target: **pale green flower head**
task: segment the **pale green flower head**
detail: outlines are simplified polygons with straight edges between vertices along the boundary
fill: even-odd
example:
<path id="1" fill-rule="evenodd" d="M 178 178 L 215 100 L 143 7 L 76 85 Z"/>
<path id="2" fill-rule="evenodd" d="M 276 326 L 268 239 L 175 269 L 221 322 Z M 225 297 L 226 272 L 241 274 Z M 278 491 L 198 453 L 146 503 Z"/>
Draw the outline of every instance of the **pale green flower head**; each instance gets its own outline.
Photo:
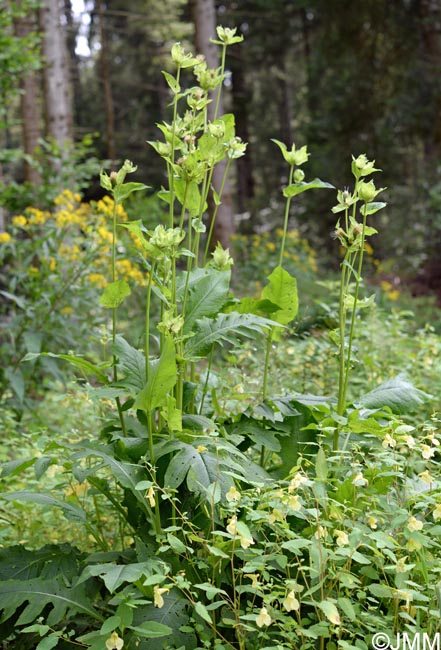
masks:
<path id="1" fill-rule="evenodd" d="M 219 26 L 216 29 L 216 30 L 219 41 L 212 41 L 212 42 L 223 45 L 231 45 L 243 41 L 243 36 L 236 36 L 237 28 L 231 28 Z"/>
<path id="2" fill-rule="evenodd" d="M 285 161 L 291 166 L 300 166 L 305 163 L 308 159 L 310 155 L 307 150 L 307 146 L 305 145 L 298 149 L 297 149 L 295 144 L 293 143 L 290 150 L 288 150 L 287 146 L 283 143 L 275 139 L 272 139 L 273 142 L 278 145 L 281 151 Z"/>

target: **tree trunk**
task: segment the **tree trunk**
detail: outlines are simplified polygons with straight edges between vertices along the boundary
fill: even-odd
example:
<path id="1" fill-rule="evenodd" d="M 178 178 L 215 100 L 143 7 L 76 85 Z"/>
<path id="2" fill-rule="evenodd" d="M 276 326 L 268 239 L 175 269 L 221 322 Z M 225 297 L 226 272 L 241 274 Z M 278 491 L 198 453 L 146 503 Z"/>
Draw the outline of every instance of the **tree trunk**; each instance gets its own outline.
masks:
<path id="1" fill-rule="evenodd" d="M 42 33 L 42 51 L 44 59 L 43 77 L 44 81 L 44 102 L 46 126 L 46 134 L 53 139 L 60 147 L 62 152 L 66 142 L 72 140 L 72 134 L 73 122 L 71 89 L 68 58 L 65 31 L 61 20 L 62 12 L 59 0 L 44 0 L 40 9 L 40 26 Z"/>
<path id="2" fill-rule="evenodd" d="M 24 76 L 21 83 L 21 87 L 22 93 L 20 99 L 21 121 L 24 154 L 33 155 L 36 147 L 41 136 L 41 117 L 39 105 L 39 76 L 37 72 L 33 71 Z M 15 20 L 15 34 L 17 38 L 22 39 L 27 37 L 31 32 L 36 31 L 36 25 L 32 15 L 26 15 Z M 24 180 L 36 184 L 41 181 L 41 177 L 38 171 L 28 163 L 24 163 Z"/>
<path id="3" fill-rule="evenodd" d="M 237 49 L 237 55 L 232 64 L 233 105 L 236 122 L 236 133 L 243 141 L 248 143 L 250 139 L 249 134 L 248 108 L 251 102 L 251 93 L 246 83 L 246 79 L 244 73 L 244 64 L 241 47 Z M 254 197 L 255 188 L 251 157 L 251 152 L 248 148 L 247 154 L 237 160 L 237 205 L 239 213 L 244 213 L 250 210 L 250 205 L 251 201 Z M 251 228 L 252 218 L 247 222 Z"/>
<path id="4" fill-rule="evenodd" d="M 219 65 L 218 48 L 209 40 L 216 37 L 216 12 L 214 0 L 192 0 L 192 13 L 195 30 L 195 45 L 198 52 L 204 55 L 209 68 L 217 68 Z M 230 238 L 234 231 L 234 226 L 231 191 L 231 186 L 227 179 L 222 196 L 222 203 L 219 207 L 213 232 L 212 247 L 219 241 L 225 249 L 229 244 Z M 215 166 L 212 181 L 215 192 L 219 192 L 226 167 L 226 159 Z M 209 119 L 213 119 L 210 110 L 214 111 L 214 101 L 209 105 Z M 218 116 L 223 114 L 222 100 L 218 110 Z"/>
<path id="5" fill-rule="evenodd" d="M 107 34 L 104 22 L 104 16 L 102 0 L 96 0 L 96 8 L 99 24 L 100 44 L 101 46 L 99 64 L 100 62 L 101 80 L 103 85 L 106 123 L 106 132 L 107 158 L 112 162 L 116 160 L 115 135 L 115 116 L 113 96 L 111 83 L 109 61 L 109 55 Z"/>

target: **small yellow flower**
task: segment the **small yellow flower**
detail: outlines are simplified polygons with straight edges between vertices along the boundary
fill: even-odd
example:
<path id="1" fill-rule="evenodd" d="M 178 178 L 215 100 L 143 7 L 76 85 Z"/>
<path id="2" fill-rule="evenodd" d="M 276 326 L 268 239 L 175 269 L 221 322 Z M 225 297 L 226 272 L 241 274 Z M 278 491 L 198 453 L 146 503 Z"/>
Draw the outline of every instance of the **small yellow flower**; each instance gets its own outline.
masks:
<path id="1" fill-rule="evenodd" d="M 237 531 L 237 518 L 235 514 L 231 519 L 226 527 L 227 532 L 232 535 L 236 535 Z"/>
<path id="2" fill-rule="evenodd" d="M 411 516 L 407 525 L 408 530 L 412 532 L 422 530 L 423 526 L 423 522 L 419 520 L 415 517 Z"/>
<path id="3" fill-rule="evenodd" d="M 409 448 L 409 449 L 413 449 L 414 448 L 416 443 L 414 438 L 410 435 L 405 435 L 404 437 L 404 441 Z"/>
<path id="4" fill-rule="evenodd" d="M 387 449 L 387 447 L 395 448 L 397 443 L 396 442 L 392 437 L 390 434 L 386 434 L 384 439 L 382 443 L 383 448 L 386 449 Z"/>
<path id="5" fill-rule="evenodd" d="M 368 484 L 368 480 L 363 476 L 362 472 L 358 472 L 354 477 L 351 483 L 357 486 L 365 486 Z"/>
<path id="6" fill-rule="evenodd" d="M 422 450 L 422 457 L 427 460 L 433 457 L 435 453 L 436 449 L 426 444 L 422 444 L 421 446 Z"/>
<path id="7" fill-rule="evenodd" d="M 203 445 L 199 445 L 196 449 L 197 452 L 201 454 L 202 453 L 206 451 L 208 451 L 207 447 Z"/>
<path id="8" fill-rule="evenodd" d="M 418 541 L 412 538 L 412 537 L 407 541 L 406 548 L 406 549 L 412 552 L 413 551 L 417 551 L 421 549 L 422 548 L 422 544 Z"/>
<path id="9" fill-rule="evenodd" d="M 12 222 L 12 224 L 16 227 L 25 227 L 27 223 L 27 219 L 24 216 L 20 215 L 18 216 L 13 217 Z"/>
<path id="10" fill-rule="evenodd" d="M 377 518 L 371 515 L 370 514 L 367 518 L 367 522 L 371 529 L 375 530 L 378 526 L 377 525 Z"/>
<path id="11" fill-rule="evenodd" d="M 399 573 L 405 573 L 408 571 L 408 567 L 406 565 L 407 556 L 403 556 L 405 557 L 401 558 L 397 561 L 396 568 L 396 572 Z"/>
<path id="12" fill-rule="evenodd" d="M 114 631 L 111 635 L 106 641 L 105 643 L 106 647 L 106 650 L 120 650 L 122 649 L 124 644 L 123 639 L 121 639 L 116 631 Z"/>
<path id="13" fill-rule="evenodd" d="M 61 314 L 65 315 L 69 315 L 73 313 L 73 308 L 69 306 L 65 306 L 67 307 L 63 307 L 60 311 Z"/>
<path id="14" fill-rule="evenodd" d="M 272 620 L 268 612 L 266 607 L 262 607 L 259 614 L 256 619 L 256 625 L 260 628 L 265 626 L 269 626 L 271 624 Z"/>
<path id="15" fill-rule="evenodd" d="M 441 503 L 439 504 L 437 504 L 434 509 L 432 515 L 433 513 L 433 518 L 436 522 L 439 519 L 441 519 Z"/>
<path id="16" fill-rule="evenodd" d="M 319 540 L 323 538 L 324 540 L 328 535 L 327 530 L 322 525 L 318 525 L 318 527 L 315 533 L 314 532 L 314 537 Z"/>
<path id="17" fill-rule="evenodd" d="M 251 579 L 252 581 L 252 587 L 255 588 L 259 588 L 260 586 L 259 578 L 259 574 L 244 574 L 244 576 Z"/>
<path id="18" fill-rule="evenodd" d="M 282 512 L 278 509 L 274 508 L 268 517 L 268 521 L 271 525 L 272 524 L 276 521 L 280 521 L 280 522 L 284 521 L 284 516 Z"/>
<path id="19" fill-rule="evenodd" d="M 288 507 L 289 508 L 295 511 L 300 511 L 302 507 L 302 505 L 297 495 L 291 495 L 287 501 L 286 503 Z"/>
<path id="20" fill-rule="evenodd" d="M 433 483 L 434 479 L 433 478 L 428 470 L 426 470 L 418 474 L 419 477 L 424 483 L 429 484 Z"/>
<path id="21" fill-rule="evenodd" d="M 169 592 L 169 588 L 162 588 L 155 584 L 154 589 L 154 606 L 158 608 L 163 608 L 164 604 L 163 594 L 165 594 Z"/>
<path id="22" fill-rule="evenodd" d="M 348 536 L 346 532 L 340 530 L 336 530 L 335 532 L 336 540 L 337 545 L 341 547 L 349 544 L 349 540 Z"/>
<path id="23" fill-rule="evenodd" d="M 151 507 L 154 508 L 156 504 L 155 492 L 153 486 L 151 486 L 148 491 L 146 497 L 147 495 L 147 498 Z"/>
<path id="24" fill-rule="evenodd" d="M 3 243 L 9 243 L 11 240 L 12 239 L 10 234 L 6 232 L 1 232 L 0 235 L 0 244 Z"/>
<path id="25" fill-rule="evenodd" d="M 235 502 L 239 501 L 241 497 L 241 493 L 237 490 L 235 486 L 233 485 L 226 494 L 226 499 L 229 503 L 231 502 Z"/>
<path id="26" fill-rule="evenodd" d="M 296 473 L 296 474 L 290 482 L 288 488 L 288 492 L 290 493 L 292 492 L 303 484 L 307 484 L 309 483 L 309 479 L 305 476 L 299 472 Z"/>
<path id="27" fill-rule="evenodd" d="M 249 537 L 244 535 L 240 535 L 240 543 L 241 547 L 245 550 L 251 545 L 255 543 L 252 537 L 251 536 Z"/>
<path id="28" fill-rule="evenodd" d="M 288 612 L 295 611 L 299 610 L 300 606 L 300 602 L 298 600 L 295 596 L 295 594 L 294 590 L 291 590 L 283 602 L 283 606 Z"/>

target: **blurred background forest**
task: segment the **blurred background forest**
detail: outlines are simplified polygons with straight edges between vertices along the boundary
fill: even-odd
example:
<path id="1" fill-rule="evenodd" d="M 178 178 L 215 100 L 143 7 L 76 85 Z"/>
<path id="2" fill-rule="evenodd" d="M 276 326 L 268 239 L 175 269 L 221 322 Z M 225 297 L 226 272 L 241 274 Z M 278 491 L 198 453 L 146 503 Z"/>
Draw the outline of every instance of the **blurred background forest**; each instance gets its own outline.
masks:
<path id="1" fill-rule="evenodd" d="M 316 175 L 340 188 L 350 184 L 350 156 L 365 153 L 380 166 L 388 209 L 378 220 L 379 235 L 374 240 L 375 257 L 381 261 L 382 276 L 393 284 L 407 284 L 415 295 L 441 291 L 441 74 L 441 1 L 437 0 L 271 0 L 191 0 L 2 0 L 0 15 L 0 98 L 1 200 L 3 224 L 27 205 L 45 206 L 63 186 L 81 190 L 87 200 L 100 197 L 97 173 L 103 160 L 108 168 L 127 157 L 139 166 L 137 177 L 157 191 L 164 182 L 161 160 L 146 141 L 158 139 L 157 123 L 170 119 L 170 91 L 161 72 L 167 65 L 171 45 L 178 40 L 191 51 L 200 51 L 208 44 L 210 22 L 237 28 L 245 41 L 229 49 L 223 111 L 235 113 L 237 134 L 248 143 L 247 155 L 237 161 L 231 188 L 231 205 L 237 229 L 247 235 L 281 225 L 283 204 L 280 188 L 286 180 L 286 166 L 271 138 L 308 145 L 311 157 L 307 167 L 309 179 Z M 314 193 L 293 203 L 292 222 L 318 252 L 318 261 L 326 262 L 334 244 L 331 235 L 336 219 L 329 210 L 335 200 L 329 192 Z M 154 218 L 160 208 L 154 197 L 145 201 L 145 208 Z"/>

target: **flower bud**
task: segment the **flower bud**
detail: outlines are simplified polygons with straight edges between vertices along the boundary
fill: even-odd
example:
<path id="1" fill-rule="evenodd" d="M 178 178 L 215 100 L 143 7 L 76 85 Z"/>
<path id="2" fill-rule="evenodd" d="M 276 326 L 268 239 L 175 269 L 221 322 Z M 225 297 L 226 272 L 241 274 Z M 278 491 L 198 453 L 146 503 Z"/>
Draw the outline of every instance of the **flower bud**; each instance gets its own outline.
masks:
<path id="1" fill-rule="evenodd" d="M 117 173 L 116 171 L 112 171 L 110 174 L 110 180 L 112 187 L 116 186 L 117 182 Z"/>
<path id="2" fill-rule="evenodd" d="M 358 191 L 359 199 L 367 203 L 373 200 L 377 194 L 377 192 L 373 181 L 365 182 L 359 182 Z"/>
<path id="3" fill-rule="evenodd" d="M 299 183 L 303 181 L 305 177 L 305 174 L 302 169 L 296 169 L 294 173 L 294 181 L 297 183 Z"/>

